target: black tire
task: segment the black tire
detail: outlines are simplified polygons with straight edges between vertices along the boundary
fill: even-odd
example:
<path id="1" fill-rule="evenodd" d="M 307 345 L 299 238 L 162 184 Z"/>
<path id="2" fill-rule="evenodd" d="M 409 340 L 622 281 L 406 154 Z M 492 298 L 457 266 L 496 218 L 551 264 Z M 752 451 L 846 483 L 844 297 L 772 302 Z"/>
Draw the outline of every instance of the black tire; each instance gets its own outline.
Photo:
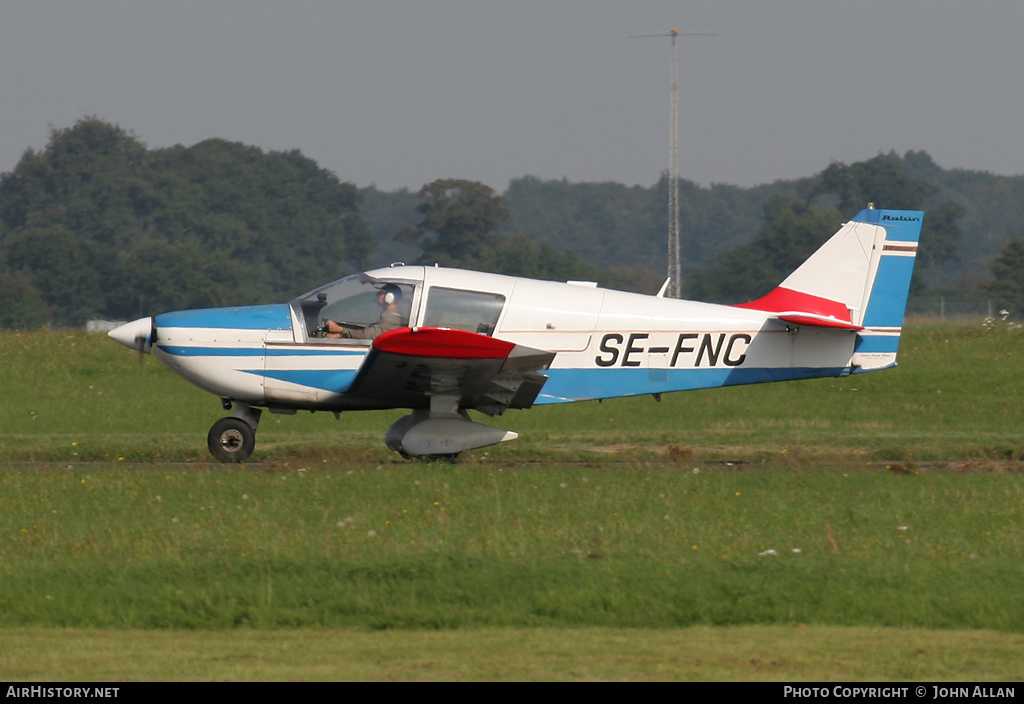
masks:
<path id="1" fill-rule="evenodd" d="M 239 463 L 247 460 L 255 448 L 255 433 L 245 421 L 232 417 L 225 417 L 214 423 L 208 435 L 208 447 L 210 452 L 218 461 L 228 463 Z"/>

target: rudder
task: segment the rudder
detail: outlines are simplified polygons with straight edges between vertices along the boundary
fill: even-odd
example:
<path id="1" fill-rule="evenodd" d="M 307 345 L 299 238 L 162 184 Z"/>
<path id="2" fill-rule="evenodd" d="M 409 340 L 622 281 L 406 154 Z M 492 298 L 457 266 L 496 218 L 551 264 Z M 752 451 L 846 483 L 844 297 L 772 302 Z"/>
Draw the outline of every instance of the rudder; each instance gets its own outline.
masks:
<path id="1" fill-rule="evenodd" d="M 897 352 L 924 215 L 922 211 L 892 210 L 870 210 L 862 210 L 852 221 L 878 225 L 884 232 L 884 238 L 876 243 L 871 284 L 866 293 L 863 317 L 860 323 L 865 330 L 858 331 L 852 361 L 852 372 L 857 373 L 895 366 Z"/>

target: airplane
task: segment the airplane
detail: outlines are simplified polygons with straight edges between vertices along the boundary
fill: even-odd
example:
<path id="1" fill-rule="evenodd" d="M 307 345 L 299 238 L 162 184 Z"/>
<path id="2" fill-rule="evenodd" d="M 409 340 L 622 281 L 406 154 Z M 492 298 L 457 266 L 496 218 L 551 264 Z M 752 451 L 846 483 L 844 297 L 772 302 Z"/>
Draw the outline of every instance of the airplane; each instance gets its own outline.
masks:
<path id="1" fill-rule="evenodd" d="M 262 409 L 282 413 L 403 408 L 411 411 L 386 430 L 386 446 L 406 457 L 453 458 L 460 453 L 514 439 L 518 434 L 471 420 L 469 410 L 496 417 L 509 409 L 641 395 L 653 395 L 695 389 L 855 374 L 894 367 L 924 212 L 876 209 L 870 205 L 845 224 L 772 292 L 749 303 L 726 305 L 665 298 L 665 286 L 654 296 L 598 288 L 594 282 L 553 282 L 440 267 L 395 265 L 348 276 L 282 304 L 169 312 L 124 323 L 107 334 L 118 343 L 155 357 L 187 380 L 218 397 L 232 414 L 215 422 L 208 434 L 208 450 L 221 462 L 244 462 L 252 454 Z"/>

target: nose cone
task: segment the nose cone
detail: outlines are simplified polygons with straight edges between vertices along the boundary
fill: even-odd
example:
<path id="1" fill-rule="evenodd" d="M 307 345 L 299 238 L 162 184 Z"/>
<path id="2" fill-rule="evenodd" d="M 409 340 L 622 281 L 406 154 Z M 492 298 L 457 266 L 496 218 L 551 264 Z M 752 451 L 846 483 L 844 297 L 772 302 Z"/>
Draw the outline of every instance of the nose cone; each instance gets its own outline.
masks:
<path id="1" fill-rule="evenodd" d="M 120 325 L 107 333 L 110 338 L 131 349 L 149 354 L 154 335 L 153 320 L 150 316 Z"/>

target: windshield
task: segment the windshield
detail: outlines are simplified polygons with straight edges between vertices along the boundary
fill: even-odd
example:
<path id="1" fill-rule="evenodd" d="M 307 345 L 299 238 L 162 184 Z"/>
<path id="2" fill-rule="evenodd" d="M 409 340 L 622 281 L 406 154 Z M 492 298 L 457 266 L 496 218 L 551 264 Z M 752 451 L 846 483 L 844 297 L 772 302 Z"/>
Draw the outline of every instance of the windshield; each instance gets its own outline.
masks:
<path id="1" fill-rule="evenodd" d="M 383 286 L 396 293 L 392 295 L 404 325 L 408 324 L 414 286 L 408 284 L 383 282 L 369 278 L 364 274 L 357 274 L 323 286 L 299 298 L 298 303 L 306 323 L 306 331 L 309 336 L 315 336 L 326 320 L 355 329 L 365 328 L 378 322 L 382 315 L 382 306 L 378 299 L 378 294 Z"/>

